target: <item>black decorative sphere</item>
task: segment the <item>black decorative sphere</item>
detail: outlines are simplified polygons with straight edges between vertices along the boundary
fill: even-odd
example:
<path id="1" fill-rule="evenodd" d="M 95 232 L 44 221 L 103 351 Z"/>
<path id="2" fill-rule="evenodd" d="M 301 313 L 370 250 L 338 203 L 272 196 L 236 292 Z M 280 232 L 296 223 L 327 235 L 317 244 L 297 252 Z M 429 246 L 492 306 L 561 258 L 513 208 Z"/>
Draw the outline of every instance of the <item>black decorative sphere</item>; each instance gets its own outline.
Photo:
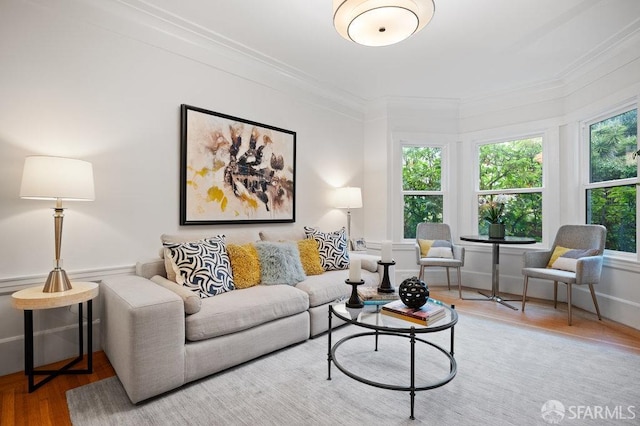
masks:
<path id="1" fill-rule="evenodd" d="M 399 287 L 399 296 L 403 303 L 407 306 L 414 309 L 420 308 L 422 306 L 427 302 L 429 295 L 429 289 L 425 282 L 422 281 L 416 277 L 412 277 L 404 280 Z"/>

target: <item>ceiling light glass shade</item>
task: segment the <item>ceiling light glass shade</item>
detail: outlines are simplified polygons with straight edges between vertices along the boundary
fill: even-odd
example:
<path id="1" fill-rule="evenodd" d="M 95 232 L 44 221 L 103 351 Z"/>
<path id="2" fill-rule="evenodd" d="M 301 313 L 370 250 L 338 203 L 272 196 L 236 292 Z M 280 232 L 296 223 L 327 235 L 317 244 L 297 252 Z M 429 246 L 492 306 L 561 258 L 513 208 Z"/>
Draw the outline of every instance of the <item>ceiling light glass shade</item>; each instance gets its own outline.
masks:
<path id="1" fill-rule="evenodd" d="M 435 8 L 433 0 L 333 0 L 334 25 L 339 34 L 346 39 L 367 46 L 385 46 L 399 42 L 419 31 L 430 22 L 434 14 Z"/>
<path id="2" fill-rule="evenodd" d="M 95 200 L 92 163 L 81 160 L 57 157 L 41 156 L 30 156 L 25 159 L 20 194 L 21 198 L 30 199 L 88 201 Z"/>

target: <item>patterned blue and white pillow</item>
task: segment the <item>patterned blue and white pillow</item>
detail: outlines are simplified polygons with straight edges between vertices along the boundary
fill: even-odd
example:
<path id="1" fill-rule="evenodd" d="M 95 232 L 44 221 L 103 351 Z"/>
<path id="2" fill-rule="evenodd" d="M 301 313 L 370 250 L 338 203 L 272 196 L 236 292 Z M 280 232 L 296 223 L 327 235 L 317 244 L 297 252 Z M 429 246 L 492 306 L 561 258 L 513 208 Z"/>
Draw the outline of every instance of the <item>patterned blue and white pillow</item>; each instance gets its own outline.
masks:
<path id="1" fill-rule="evenodd" d="M 214 296 L 234 289 L 233 275 L 229 258 L 226 249 L 224 236 L 218 236 L 194 242 L 170 243 L 164 244 L 177 268 L 176 275 L 177 282 L 197 293 L 202 298 Z"/>
<path id="2" fill-rule="evenodd" d="M 317 242 L 322 266 L 325 271 L 346 269 L 349 268 L 349 256 L 346 231 L 344 227 L 337 231 L 327 233 L 319 231 L 314 228 L 305 226 L 304 230 L 307 238 L 313 239 Z"/>

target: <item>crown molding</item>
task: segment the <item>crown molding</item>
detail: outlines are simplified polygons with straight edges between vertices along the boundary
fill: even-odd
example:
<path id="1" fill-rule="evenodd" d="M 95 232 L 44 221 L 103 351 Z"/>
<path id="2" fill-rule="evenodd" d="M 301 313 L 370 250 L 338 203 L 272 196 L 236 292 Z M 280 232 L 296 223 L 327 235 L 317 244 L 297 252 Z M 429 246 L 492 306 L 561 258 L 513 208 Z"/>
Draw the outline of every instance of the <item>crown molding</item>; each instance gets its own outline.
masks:
<path id="1" fill-rule="evenodd" d="M 366 101 L 351 94 L 326 85 L 304 72 L 281 61 L 233 40 L 223 35 L 150 4 L 142 0 L 108 0 L 111 2 L 120 4 L 128 9 L 138 23 L 180 41 L 199 47 L 216 55 L 223 55 L 233 62 L 227 66 L 218 63 L 214 58 L 209 57 L 204 61 L 207 65 L 269 87 L 296 95 L 303 91 L 315 98 L 315 103 L 334 109 L 336 104 L 347 108 L 343 112 L 361 119 Z M 202 57 L 198 55 L 194 60 L 201 61 Z M 181 51 L 177 49 L 173 52 L 180 55 Z"/>
<path id="2" fill-rule="evenodd" d="M 203 27 L 151 5 L 142 0 L 29 0 L 30 3 L 71 22 L 97 27 L 123 37 L 175 55 L 294 97 L 302 102 L 339 113 L 362 121 L 366 102 L 362 99 L 318 81 L 299 70 Z"/>
<path id="3" fill-rule="evenodd" d="M 636 20 L 574 62 L 552 79 L 461 99 L 435 98 L 388 97 L 372 100 L 365 100 L 326 82 L 320 81 L 303 71 L 204 27 L 155 6 L 143 0 L 28 0 L 30 4 L 35 4 L 68 20 L 93 25 L 144 44 L 157 48 L 238 77 L 292 96 L 303 102 L 334 111 L 357 120 L 364 120 L 368 111 L 379 110 L 381 104 L 421 108 L 428 106 L 460 109 L 460 118 L 473 117 L 525 105 L 560 102 L 572 93 L 595 82 L 612 72 L 613 67 L 622 66 L 621 61 L 628 63 L 640 57 L 637 47 L 640 43 L 640 18 Z"/>

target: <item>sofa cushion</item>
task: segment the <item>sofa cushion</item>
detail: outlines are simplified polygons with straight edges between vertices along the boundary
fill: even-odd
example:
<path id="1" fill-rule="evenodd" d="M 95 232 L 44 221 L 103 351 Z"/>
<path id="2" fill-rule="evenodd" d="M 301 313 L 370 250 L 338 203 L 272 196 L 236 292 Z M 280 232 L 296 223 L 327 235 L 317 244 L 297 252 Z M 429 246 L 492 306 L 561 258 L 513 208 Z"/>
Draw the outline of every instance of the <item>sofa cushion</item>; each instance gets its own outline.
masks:
<path id="1" fill-rule="evenodd" d="M 324 268 L 322 267 L 320 255 L 316 241 L 312 239 L 302 239 L 297 242 L 300 255 L 300 260 L 306 275 L 316 275 L 324 273 Z"/>
<path id="2" fill-rule="evenodd" d="M 234 289 L 231 266 L 225 245 L 224 237 L 218 236 L 203 241 L 179 243 L 164 243 L 177 267 L 176 279 L 178 283 L 195 291 L 203 298 L 217 295 Z"/>
<path id="3" fill-rule="evenodd" d="M 248 243 L 243 245 L 233 244 L 227 244 L 226 248 L 229 256 L 233 273 L 234 285 L 236 289 L 246 288 L 260 284 L 261 272 L 259 256 L 253 243 Z"/>
<path id="4" fill-rule="evenodd" d="M 328 271 L 320 275 L 309 276 L 303 281 L 297 284 L 296 288 L 304 291 L 309 297 L 309 306 L 314 307 L 337 301 L 345 298 L 350 295 L 352 287 L 344 282 L 348 277 L 348 270 L 336 270 L 334 271 Z M 370 272 L 366 270 L 361 270 L 361 279 L 365 281 L 365 285 L 377 287 L 379 284 L 379 276 L 377 272 Z"/>
<path id="5" fill-rule="evenodd" d="M 301 262 L 297 244 L 293 242 L 271 242 L 261 241 L 254 244 L 256 248 L 260 260 L 261 276 L 261 283 L 266 285 L 281 284 L 295 285 L 306 278 Z"/>
<path id="6" fill-rule="evenodd" d="M 313 239 L 317 242 L 323 268 L 325 271 L 347 269 L 350 265 L 346 232 L 344 227 L 337 231 L 333 232 L 322 232 L 314 228 L 304 226 L 306 237 Z"/>
<path id="7" fill-rule="evenodd" d="M 260 240 L 259 234 L 257 230 L 242 228 L 244 229 L 225 230 L 224 235 L 226 243 L 243 244 L 253 242 Z M 206 232 L 204 231 L 199 233 L 193 232 L 188 232 L 176 234 L 161 234 L 161 243 L 173 243 L 190 242 L 210 238 L 215 236 L 218 234 L 210 231 Z"/>
<path id="8" fill-rule="evenodd" d="M 269 286 L 260 285 L 237 290 L 202 300 L 200 312 L 186 317 L 185 322 L 187 341 L 197 341 L 238 332 L 262 324 L 306 311 L 309 306 L 309 300 L 307 294 L 291 286 L 283 285 L 275 285 Z"/>
<path id="9" fill-rule="evenodd" d="M 306 238 L 304 230 L 300 228 L 289 228 L 291 229 L 279 230 L 278 229 L 272 230 L 266 229 L 259 232 L 260 239 L 263 241 L 279 242 L 282 241 L 297 241 Z"/>

